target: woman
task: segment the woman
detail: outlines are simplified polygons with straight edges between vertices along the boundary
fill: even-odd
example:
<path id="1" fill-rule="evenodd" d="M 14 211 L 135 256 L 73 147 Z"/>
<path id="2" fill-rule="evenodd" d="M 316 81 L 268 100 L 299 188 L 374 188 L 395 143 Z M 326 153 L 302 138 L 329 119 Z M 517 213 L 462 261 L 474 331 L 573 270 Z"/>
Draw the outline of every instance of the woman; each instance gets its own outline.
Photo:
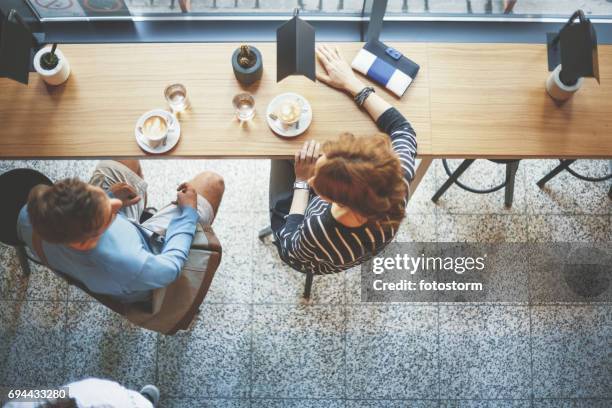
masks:
<path id="1" fill-rule="evenodd" d="M 284 262 L 299 271 L 316 274 L 336 273 L 367 261 L 382 250 L 394 237 L 405 212 L 410 180 L 414 177 L 416 149 L 415 131 L 400 113 L 360 81 L 337 49 L 322 45 L 317 48 L 317 56 L 325 71 L 317 74 L 318 79 L 330 86 L 349 93 L 358 105 L 367 111 L 384 133 L 365 138 L 357 138 L 350 134 L 343 134 L 335 141 L 330 141 L 321 146 L 313 141 L 306 142 L 301 150 L 296 153 L 294 164 L 289 161 L 273 161 L 271 167 L 270 190 L 270 202 L 272 225 L 280 255 Z"/>

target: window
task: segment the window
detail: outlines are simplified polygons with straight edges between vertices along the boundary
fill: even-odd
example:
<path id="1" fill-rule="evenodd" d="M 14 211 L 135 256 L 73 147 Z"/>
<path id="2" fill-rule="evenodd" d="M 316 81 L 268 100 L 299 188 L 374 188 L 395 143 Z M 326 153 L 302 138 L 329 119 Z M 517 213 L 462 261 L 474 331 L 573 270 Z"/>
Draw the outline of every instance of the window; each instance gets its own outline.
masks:
<path id="1" fill-rule="evenodd" d="M 363 18 L 364 10 L 370 8 L 372 2 L 382 0 L 27 0 L 32 8 L 41 20 L 78 20 L 152 18 L 165 18 L 238 19 L 251 18 L 255 19 L 287 16 L 295 8 L 299 8 L 302 16 L 334 19 Z M 612 16 L 612 0 L 583 0 L 579 2 L 572 0 L 389 0 L 386 15 L 388 19 L 428 18 L 433 19 L 465 19 L 466 17 L 488 19 L 528 17 L 532 18 L 549 17 L 567 18 L 577 7 L 581 7 L 589 17 L 595 18 Z"/>

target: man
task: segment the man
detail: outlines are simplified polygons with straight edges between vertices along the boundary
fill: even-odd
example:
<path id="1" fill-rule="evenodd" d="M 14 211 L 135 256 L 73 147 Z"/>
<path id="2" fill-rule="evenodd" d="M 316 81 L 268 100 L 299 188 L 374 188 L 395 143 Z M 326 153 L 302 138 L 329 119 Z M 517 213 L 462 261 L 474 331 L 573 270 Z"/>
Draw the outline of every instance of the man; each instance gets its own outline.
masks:
<path id="1" fill-rule="evenodd" d="M 178 278 L 187 258 L 198 220 L 205 225 L 211 225 L 222 198 L 225 187 L 221 176 L 211 172 L 200 173 L 192 180 L 178 187 L 176 202 L 167 206 L 141 225 L 138 221 L 145 208 L 147 187 L 138 160 L 101 161 L 88 184 L 77 179 L 65 179 L 51 186 L 37 186 L 32 190 L 27 204 L 20 212 L 18 223 L 18 234 L 34 253 L 50 266 L 82 283 L 92 292 L 111 296 L 117 300 L 126 303 L 147 301 L 151 299 L 152 290 L 167 286 Z M 165 234 L 162 240 L 155 234 Z"/>

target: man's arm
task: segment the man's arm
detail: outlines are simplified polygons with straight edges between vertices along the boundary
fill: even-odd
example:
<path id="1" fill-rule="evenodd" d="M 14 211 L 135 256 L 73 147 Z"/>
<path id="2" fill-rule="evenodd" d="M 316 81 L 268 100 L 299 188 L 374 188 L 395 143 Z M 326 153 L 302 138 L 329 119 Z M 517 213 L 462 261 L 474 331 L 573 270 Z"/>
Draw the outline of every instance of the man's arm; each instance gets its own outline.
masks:
<path id="1" fill-rule="evenodd" d="M 166 232 L 164 246 L 161 253 L 157 255 L 148 255 L 137 281 L 133 282 L 133 289 L 140 290 L 154 289 L 164 287 L 176 280 L 179 276 L 186 260 L 187 260 L 199 217 L 197 210 L 197 194 L 193 186 L 188 183 L 184 183 L 179 186 L 177 196 L 177 205 L 182 210 L 180 215 L 175 216 L 171 221 Z"/>

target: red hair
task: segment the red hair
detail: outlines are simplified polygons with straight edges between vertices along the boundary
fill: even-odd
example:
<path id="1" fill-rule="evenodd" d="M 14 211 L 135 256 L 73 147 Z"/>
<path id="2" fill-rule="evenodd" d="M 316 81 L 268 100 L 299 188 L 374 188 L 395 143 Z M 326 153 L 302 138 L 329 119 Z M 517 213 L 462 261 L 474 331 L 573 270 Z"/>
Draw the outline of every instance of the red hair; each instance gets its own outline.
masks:
<path id="1" fill-rule="evenodd" d="M 329 141 L 324 144 L 322 149 L 326 160 L 316 168 L 312 185 L 318 194 L 330 199 L 334 202 L 349 208 L 372 222 L 390 223 L 394 226 L 398 225 L 404 217 L 405 211 L 405 201 L 408 192 L 399 158 L 392 149 L 389 137 L 385 134 L 380 133 L 370 137 L 362 137 L 358 138 L 349 133 L 343 133 L 334 141 Z"/>

